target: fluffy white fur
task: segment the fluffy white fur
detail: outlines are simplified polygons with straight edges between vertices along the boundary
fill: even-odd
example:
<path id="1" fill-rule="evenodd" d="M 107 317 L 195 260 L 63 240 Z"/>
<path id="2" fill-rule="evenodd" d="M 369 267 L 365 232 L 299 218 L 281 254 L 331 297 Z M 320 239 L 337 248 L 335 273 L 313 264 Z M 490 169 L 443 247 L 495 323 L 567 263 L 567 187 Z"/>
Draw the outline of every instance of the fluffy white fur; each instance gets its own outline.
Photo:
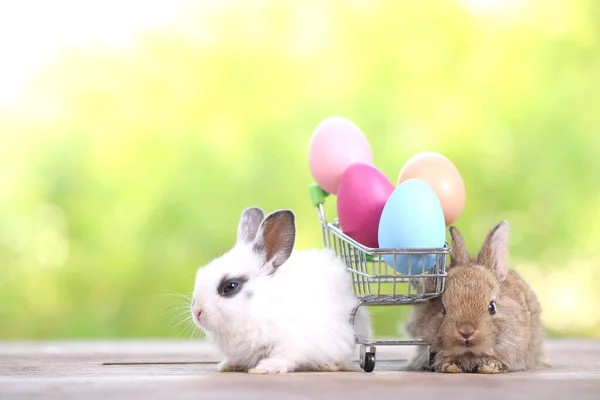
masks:
<path id="1" fill-rule="evenodd" d="M 364 337 L 371 337 L 370 317 L 364 308 L 358 309 L 354 329 L 349 322 L 350 313 L 357 303 L 352 286 L 351 277 L 345 266 L 330 249 L 292 252 L 290 258 L 275 269 L 254 244 L 264 239 L 263 225 L 273 214 L 262 221 L 259 227 L 249 225 L 249 221 L 256 220 L 256 208 L 245 210 L 239 225 L 238 242 L 233 249 L 198 270 L 193 296 L 192 313 L 197 324 L 224 355 L 224 359 L 219 365 L 219 371 L 247 371 L 251 373 L 283 373 L 302 370 L 322 370 L 333 371 L 346 368 L 356 350 L 354 332 Z M 217 289 L 224 275 L 233 276 L 248 276 L 248 280 L 237 294 L 230 298 L 220 296 Z M 292 230 L 283 231 L 282 236 L 292 232 L 292 247 L 295 233 L 294 221 L 292 217 Z M 254 210 L 254 215 L 249 214 L 249 210 Z M 256 237 L 251 239 L 258 230 Z"/>

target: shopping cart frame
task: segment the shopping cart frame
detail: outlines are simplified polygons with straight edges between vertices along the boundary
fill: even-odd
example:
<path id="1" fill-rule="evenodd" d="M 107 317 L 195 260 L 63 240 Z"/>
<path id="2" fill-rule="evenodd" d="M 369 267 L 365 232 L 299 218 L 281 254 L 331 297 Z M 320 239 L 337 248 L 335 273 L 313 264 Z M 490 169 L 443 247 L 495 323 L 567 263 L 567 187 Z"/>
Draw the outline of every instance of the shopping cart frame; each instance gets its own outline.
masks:
<path id="1" fill-rule="evenodd" d="M 393 249 L 367 247 L 348 236 L 341 229 L 337 218 L 332 222 L 328 222 L 325 214 L 324 203 L 328 194 L 316 184 L 311 184 L 310 193 L 313 204 L 317 208 L 322 229 L 322 236 L 324 247 L 332 249 L 345 264 L 352 277 L 357 303 L 350 315 L 350 322 L 353 327 L 359 307 L 371 306 L 414 305 L 441 296 L 445 286 L 447 256 L 452 252 L 447 243 L 441 248 L 391 248 Z M 426 346 L 429 351 L 429 344 L 423 339 L 376 340 L 355 335 L 355 341 L 359 346 L 360 367 L 366 372 L 372 372 L 376 365 L 376 346 Z M 408 261 L 408 274 L 403 274 L 385 264 L 384 256 L 393 257 L 393 265 L 396 266 L 400 257 Z M 413 272 L 414 257 L 421 257 L 421 268 Z M 435 265 L 430 264 L 435 257 Z"/>

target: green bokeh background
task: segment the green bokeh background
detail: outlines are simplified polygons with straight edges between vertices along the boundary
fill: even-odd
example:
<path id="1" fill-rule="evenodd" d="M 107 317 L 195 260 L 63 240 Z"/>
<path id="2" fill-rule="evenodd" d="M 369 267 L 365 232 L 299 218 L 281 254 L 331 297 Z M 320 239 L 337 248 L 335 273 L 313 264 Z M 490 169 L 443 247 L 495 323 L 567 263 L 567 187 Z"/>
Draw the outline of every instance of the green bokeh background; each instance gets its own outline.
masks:
<path id="1" fill-rule="evenodd" d="M 88 46 L 63 49 L 44 65 L 19 103 L 0 108 L 0 339 L 56 338 L 189 337 L 191 333 L 179 313 L 186 301 L 174 293 L 190 294 L 196 269 L 233 246 L 238 218 L 243 208 L 254 204 L 268 211 L 289 207 L 297 213 L 298 232 L 297 249 L 322 246 L 319 222 L 307 190 L 312 181 L 307 164 L 307 144 L 316 125 L 327 116 L 341 115 L 361 126 L 372 147 L 376 165 L 394 182 L 406 159 L 421 151 L 438 151 L 454 161 L 466 184 L 467 204 L 457 224 L 474 253 L 490 228 L 504 218 L 511 223 L 511 264 L 527 279 L 540 297 L 549 334 L 600 337 L 600 28 L 600 2 L 594 0 L 518 1 L 302 1 L 294 2 L 199 2 L 186 6 L 170 25 L 138 35 L 128 49 Z M 407 308 L 373 309 L 377 336 L 394 336 Z M 327 198 L 327 215 L 335 216 L 335 198 Z"/>

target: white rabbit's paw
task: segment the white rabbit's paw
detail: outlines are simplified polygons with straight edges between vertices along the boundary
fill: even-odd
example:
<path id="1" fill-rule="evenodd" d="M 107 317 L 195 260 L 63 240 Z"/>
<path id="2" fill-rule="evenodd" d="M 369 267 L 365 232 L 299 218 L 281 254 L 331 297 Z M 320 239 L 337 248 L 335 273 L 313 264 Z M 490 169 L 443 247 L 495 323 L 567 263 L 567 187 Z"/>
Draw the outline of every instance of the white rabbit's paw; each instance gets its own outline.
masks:
<path id="1" fill-rule="evenodd" d="M 256 367 L 249 370 L 248 372 L 252 374 L 281 374 L 289 372 L 291 364 L 288 360 L 283 359 L 279 358 L 267 358 L 258 363 Z"/>
<path id="2" fill-rule="evenodd" d="M 216 369 L 220 372 L 241 372 L 245 371 L 245 368 L 238 365 L 232 364 L 227 360 L 224 360 L 218 364 Z"/>
<path id="3" fill-rule="evenodd" d="M 346 371 L 350 369 L 348 367 L 346 364 L 342 363 L 334 363 L 330 364 L 320 365 L 317 369 L 317 371 L 330 372 Z"/>

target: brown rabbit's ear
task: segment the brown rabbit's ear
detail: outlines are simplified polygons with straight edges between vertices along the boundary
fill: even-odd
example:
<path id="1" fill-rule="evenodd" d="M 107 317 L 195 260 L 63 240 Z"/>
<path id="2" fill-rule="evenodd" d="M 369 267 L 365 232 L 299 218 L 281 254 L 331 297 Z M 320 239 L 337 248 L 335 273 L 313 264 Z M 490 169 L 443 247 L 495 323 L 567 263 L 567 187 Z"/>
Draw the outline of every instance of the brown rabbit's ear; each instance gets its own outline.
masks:
<path id="1" fill-rule="evenodd" d="M 451 262 L 449 267 L 451 268 L 455 266 L 466 266 L 471 263 L 469 254 L 461 234 L 457 228 L 452 225 L 449 229 L 452 245 L 450 256 Z"/>
<path id="2" fill-rule="evenodd" d="M 238 243 L 242 243 L 246 244 L 251 243 L 254 241 L 260 225 L 264 218 L 264 213 L 261 208 L 255 207 L 251 207 L 244 210 L 240 218 L 237 231 L 237 239 Z"/>
<path id="3" fill-rule="evenodd" d="M 506 278 L 508 271 L 508 241 L 509 225 L 505 220 L 495 225 L 488 234 L 477 257 L 477 263 L 487 267 L 495 271 L 496 275 L 501 282 Z"/>
<path id="4" fill-rule="evenodd" d="M 295 235 L 296 231 L 295 222 L 295 216 L 293 212 L 289 210 L 279 210 L 270 214 L 262 221 L 254 242 L 253 249 L 263 260 L 263 271 L 269 275 L 274 273 L 278 267 L 286 261 L 292 253 L 295 242 Z"/>

